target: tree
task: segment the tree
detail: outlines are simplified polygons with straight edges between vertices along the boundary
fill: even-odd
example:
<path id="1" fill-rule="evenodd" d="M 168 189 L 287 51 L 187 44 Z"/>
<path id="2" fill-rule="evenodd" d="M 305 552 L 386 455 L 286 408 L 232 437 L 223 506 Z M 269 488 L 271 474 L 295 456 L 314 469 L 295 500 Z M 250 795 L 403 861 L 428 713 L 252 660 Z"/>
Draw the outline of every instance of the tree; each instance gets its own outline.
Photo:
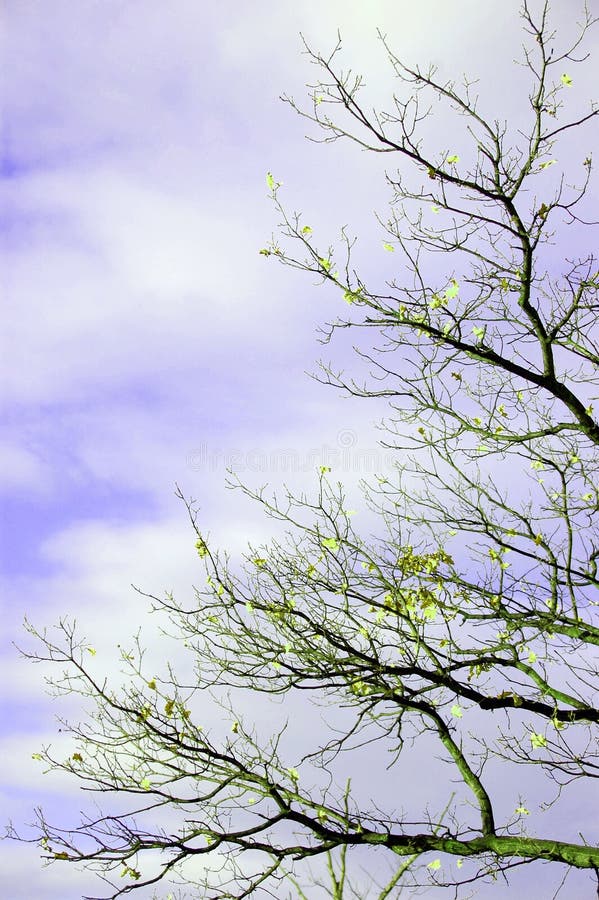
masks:
<path id="1" fill-rule="evenodd" d="M 575 63 L 593 19 L 586 6 L 576 41 L 564 50 L 550 31 L 548 3 L 535 15 L 525 0 L 521 12 L 527 39 L 523 58 L 532 85 L 525 108 L 529 130 L 516 132 L 479 112 L 467 80 L 461 89 L 401 60 L 380 35 L 405 101 L 396 93 L 392 112 L 370 113 L 360 102 L 361 79 L 336 68 L 340 43 L 328 57 L 305 47 L 321 74 L 307 110 L 291 105 L 322 130 L 325 142 L 345 138 L 370 151 L 396 154 L 403 170 L 386 177 L 394 196 L 382 247 L 404 261 L 400 277 L 376 287 L 353 267 L 354 242 L 343 228 L 339 250 L 320 248 L 300 215 L 285 212 L 274 176 L 266 176 L 281 222 L 279 236 L 260 253 L 315 276 L 340 293 L 350 315 L 327 326 L 327 341 L 341 328 L 361 328 L 385 338 L 381 349 L 357 350 L 370 371 L 362 384 L 324 365 L 320 379 L 359 397 L 389 399 L 386 445 L 397 449 L 397 471 L 365 487 L 365 500 L 378 514 L 382 533 L 368 538 L 357 532 L 341 486 L 321 467 L 316 497 L 274 496 L 239 485 L 289 532 L 266 547 L 250 548 L 242 567 L 211 546 L 192 500 L 185 500 L 208 581 L 191 604 L 152 596 L 195 663 L 194 678 L 181 678 L 170 664 L 161 679 L 146 671 L 139 641 L 123 654 L 129 681 L 116 689 L 91 673 L 86 641 L 64 620 L 57 636 L 28 627 L 42 643 L 26 655 L 58 664 L 55 691 L 91 699 L 96 714 L 70 730 L 76 742 L 66 763 L 46 748 L 39 757 L 95 789 L 127 799 L 128 810 L 90 817 L 71 831 L 54 827 L 40 811 L 38 835 L 46 858 L 81 863 L 109 881 L 112 898 L 174 877 L 202 889 L 206 897 L 282 896 L 290 887 L 301 897 L 302 865 L 327 859 L 330 896 L 342 899 L 351 890 L 346 862 L 354 855 L 379 873 L 389 864 L 388 880 L 355 887 L 353 896 L 398 897 L 402 884 L 458 886 L 507 875 L 515 867 L 542 861 L 555 863 L 559 878 L 572 867 L 599 879 L 599 848 L 592 834 L 566 840 L 556 824 L 548 834 L 521 802 L 507 814 L 501 789 L 487 773 L 501 771 L 525 794 L 529 783 L 543 783 L 546 805 L 559 804 L 579 782 L 593 786 L 599 772 L 596 738 L 599 628 L 596 621 L 599 545 L 599 424 L 593 406 L 599 364 L 597 260 L 591 253 L 557 261 L 557 236 L 567 223 L 582 248 L 588 216 L 580 212 L 592 173 L 591 157 L 580 155 L 566 181 L 560 148 L 573 132 L 595 120 L 597 108 L 568 120 L 563 109 L 576 88 Z M 316 747 L 293 749 L 284 726 L 269 735 L 244 712 L 248 697 L 280 699 L 296 715 L 301 699 L 332 706 L 330 729 Z M 447 794 L 412 818 L 402 808 L 396 785 L 413 746 L 431 771 L 439 753 L 449 773 Z M 432 152 L 419 135 L 427 94 L 447 104 L 467 121 L 459 155 L 451 144 Z M 389 786 L 383 798 L 364 802 L 345 776 L 360 769 L 354 754 L 388 762 Z M 228 734 L 201 728 L 208 695 L 226 712 Z M 207 870 L 186 876 L 186 866 L 199 861 Z"/>

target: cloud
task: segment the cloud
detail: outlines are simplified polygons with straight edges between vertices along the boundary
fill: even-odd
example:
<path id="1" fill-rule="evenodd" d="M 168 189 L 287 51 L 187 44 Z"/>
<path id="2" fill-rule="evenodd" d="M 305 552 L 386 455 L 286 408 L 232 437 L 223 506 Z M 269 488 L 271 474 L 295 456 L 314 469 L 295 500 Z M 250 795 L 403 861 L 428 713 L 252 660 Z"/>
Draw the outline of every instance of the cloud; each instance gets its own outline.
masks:
<path id="1" fill-rule="evenodd" d="M 14 402 L 88 397 L 90 390 L 109 390 L 124 379 L 138 383 L 148 380 L 158 385 L 195 368 L 203 356 L 214 365 L 227 346 L 247 340 L 249 331 L 259 335 L 263 320 L 272 318 L 274 297 L 259 289 L 264 270 L 255 236 L 242 221 L 228 220 L 215 207 L 214 198 L 205 198 L 203 205 L 129 181 L 114 174 L 95 171 L 90 185 L 86 175 L 47 175 L 31 179 L 22 187 L 25 205 L 35 194 L 41 207 L 62 206 L 63 230 L 50 221 L 33 232 L 27 223 L 14 226 L 25 230 L 20 246 L 15 249 L 8 269 L 13 287 L 10 297 L 10 324 L 4 335 L 6 346 L 19 347 L 4 381 L 4 391 Z M 80 240 L 72 242 L 73 231 Z"/>
<path id="2" fill-rule="evenodd" d="M 22 845 L 11 842 L 2 854 L 2 867 L 4 884 L 10 886 L 10 900 L 31 900 L 31 897 L 43 898 L 43 900 L 80 900 L 84 893 L 90 889 L 90 878 L 89 874 L 72 866 L 59 865 L 45 866 L 37 853 L 28 845 Z"/>
<path id="3" fill-rule="evenodd" d="M 20 491 L 24 489 L 32 490 L 36 493 L 46 493 L 51 474 L 37 454 L 25 447 L 7 440 L 0 442 L 0 489 L 7 493 Z"/>

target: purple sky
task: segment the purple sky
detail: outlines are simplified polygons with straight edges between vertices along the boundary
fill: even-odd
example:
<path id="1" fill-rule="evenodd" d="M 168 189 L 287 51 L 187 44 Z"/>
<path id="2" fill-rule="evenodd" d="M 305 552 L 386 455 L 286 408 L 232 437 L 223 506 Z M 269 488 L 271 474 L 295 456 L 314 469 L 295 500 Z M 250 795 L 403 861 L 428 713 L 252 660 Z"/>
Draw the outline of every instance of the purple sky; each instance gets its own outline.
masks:
<path id="1" fill-rule="evenodd" d="M 43 777 L 30 755 L 55 736 L 55 707 L 42 692 L 41 671 L 17 658 L 11 642 L 22 640 L 22 618 L 49 625 L 65 614 L 75 614 L 104 657 L 141 625 L 158 660 L 163 654 L 132 583 L 157 593 L 169 588 L 184 594 L 198 576 L 198 562 L 183 507 L 172 495 L 175 482 L 200 501 L 204 526 L 235 555 L 273 531 L 253 506 L 224 487 L 227 460 L 249 484 L 311 486 L 317 463 L 349 446 L 336 470 L 358 505 L 357 478 L 384 469 L 390 461 L 379 448 L 376 464 L 361 462 L 360 451 L 377 450 L 373 421 L 383 408 L 347 400 L 306 377 L 321 356 L 349 362 L 347 347 L 320 348 L 315 329 L 338 312 L 338 296 L 258 255 L 276 226 L 276 215 L 267 198 L 265 175 L 269 169 L 284 185 L 281 198 L 289 210 L 302 210 L 326 246 L 347 221 L 369 247 L 381 248 L 373 210 L 386 214 L 382 162 L 348 145 L 318 146 L 302 139 L 308 128 L 278 97 L 285 92 L 302 101 L 315 72 L 301 52 L 300 30 L 317 49 L 331 49 L 339 27 L 345 44 L 344 64 L 366 74 L 367 97 L 383 107 L 393 88 L 375 27 L 387 32 L 391 45 L 409 61 L 439 64 L 441 76 L 479 75 L 481 100 L 492 118 L 513 120 L 525 102 L 526 78 L 513 64 L 522 40 L 516 2 L 467 0 L 410 2 L 401 0 L 204 3 L 193 0 L 5 0 L 2 158 L 0 163 L 2 216 L 0 274 L 5 305 L 2 338 L 3 437 L 0 441 L 2 505 L 2 758 L 1 819 L 29 820 L 33 806 L 80 808 L 71 784 Z M 10 900 L 72 900 L 95 886 L 68 867 L 40 870 L 37 848 L 1 843 L 2 894 Z M 576 67 L 575 108 L 590 97 L 591 66 Z M 559 31 L 572 23 L 570 5 L 556 2 L 553 20 Z M 537 874 L 525 884 L 529 900 L 546 898 Z M 440 117 L 430 135 L 447 144 L 446 119 Z M 375 273 L 378 264 L 365 254 L 366 266 Z M 285 472 L 294 458 L 300 471 Z"/>

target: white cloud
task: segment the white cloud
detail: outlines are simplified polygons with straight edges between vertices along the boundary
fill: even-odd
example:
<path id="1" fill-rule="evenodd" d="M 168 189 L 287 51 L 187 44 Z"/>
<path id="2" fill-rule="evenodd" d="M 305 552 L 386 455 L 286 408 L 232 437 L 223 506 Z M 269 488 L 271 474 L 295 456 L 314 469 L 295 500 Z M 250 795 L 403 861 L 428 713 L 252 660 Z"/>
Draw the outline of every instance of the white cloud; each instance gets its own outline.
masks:
<path id="1" fill-rule="evenodd" d="M 149 615 L 150 601 L 136 592 L 131 585 L 160 597 L 170 590 L 181 600 L 193 599 L 192 585 L 203 586 L 206 576 L 194 546 L 196 538 L 180 503 L 177 517 L 156 519 L 152 524 L 137 524 L 100 520 L 74 523 L 49 537 L 41 547 L 42 558 L 51 564 L 56 574 L 15 578 L 11 584 L 13 599 L 4 620 L 25 650 L 36 645 L 19 627 L 25 615 L 40 629 L 48 625 L 50 638 L 54 633 L 53 627 L 62 616 L 78 620 L 79 631 L 96 650 L 98 668 L 118 666 L 117 643 L 127 644 L 140 628 L 151 651 L 151 660 L 163 667 L 172 645 L 157 632 L 164 620 Z M 201 523 L 206 533 L 210 532 L 215 545 L 224 545 L 236 557 L 246 550 L 247 540 L 261 541 L 269 534 L 248 503 L 244 511 L 239 508 L 232 523 L 228 515 L 230 508 L 224 501 L 220 510 L 214 509 L 209 522 Z M 11 703 L 39 698 L 46 667 L 18 662 L 19 677 L 11 680 L 10 673 L 17 661 L 14 653 L 3 658 L 3 689 Z"/>
<path id="2" fill-rule="evenodd" d="M 10 890 L 10 900 L 29 900 L 33 897 L 49 900 L 80 900 L 86 891 L 89 894 L 91 880 L 89 874 L 72 866 L 58 865 L 44 866 L 37 850 L 33 850 L 31 846 L 10 842 L 10 845 L 5 844 L 1 852 L 3 880 Z"/>
<path id="3" fill-rule="evenodd" d="M 23 490 L 46 493 L 51 479 L 51 473 L 48 468 L 36 453 L 19 443 L 5 440 L 0 443 L 0 488 L 7 493 Z"/>
<path id="4" fill-rule="evenodd" d="M 255 233 L 243 220 L 227 218 L 211 198 L 188 200 L 98 169 L 92 173 L 75 175 L 56 174 L 33 177 L 20 186 L 26 204 L 36 196 L 43 210 L 61 206 L 62 226 L 50 220 L 34 240 L 34 255 L 28 244 L 14 251 L 9 270 L 12 284 L 9 324 L 4 335 L 7 346 L 18 348 L 3 383 L 10 399 L 26 401 L 70 399 L 126 381 L 150 380 L 160 386 L 160 374 L 192 370 L 205 353 L 212 359 L 233 343 L 247 341 L 253 331 L 258 339 L 265 320 L 271 318 L 276 298 L 261 288 L 265 272 Z M 232 195 L 225 202 L 225 208 L 233 202 Z"/>

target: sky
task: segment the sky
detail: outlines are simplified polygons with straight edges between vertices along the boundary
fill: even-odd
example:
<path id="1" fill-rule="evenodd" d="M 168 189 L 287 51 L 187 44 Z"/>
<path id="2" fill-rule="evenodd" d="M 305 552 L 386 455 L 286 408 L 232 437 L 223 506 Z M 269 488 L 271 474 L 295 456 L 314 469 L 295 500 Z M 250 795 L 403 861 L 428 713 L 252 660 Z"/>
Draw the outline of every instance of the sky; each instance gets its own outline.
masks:
<path id="1" fill-rule="evenodd" d="M 522 39 L 516 1 L 424 0 L 327 0 L 204 3 L 194 0 L 3 0 L 2 21 L 0 278 L 4 307 L 1 340 L 3 433 L 0 442 L 2 633 L 0 646 L 2 817 L 28 822 L 34 806 L 78 809 L 81 801 L 61 778 L 43 778 L 30 755 L 56 736 L 56 704 L 44 692 L 41 670 L 19 658 L 12 642 L 24 643 L 23 616 L 42 627 L 70 614 L 108 655 L 117 640 L 145 627 L 153 653 L 162 653 L 143 599 L 130 588 L 187 593 L 198 576 L 198 562 L 184 508 L 174 495 L 175 484 L 200 503 L 202 527 L 234 554 L 267 539 L 273 528 L 245 498 L 225 488 L 227 465 L 251 486 L 313 486 L 317 464 L 331 462 L 358 504 L 357 480 L 391 465 L 390 455 L 377 445 L 380 405 L 354 402 L 310 379 L 320 357 L 351 365 L 350 346 L 322 348 L 316 329 L 338 312 L 338 296 L 258 254 L 278 225 L 264 179 L 269 170 L 283 183 L 281 198 L 289 209 L 302 210 L 327 244 L 347 221 L 359 230 L 367 248 L 381 245 L 373 210 L 386 210 L 383 163 L 346 144 L 323 145 L 304 140 L 308 127 L 279 97 L 284 93 L 303 101 L 314 72 L 302 50 L 301 33 L 317 50 L 330 50 L 341 31 L 345 65 L 365 74 L 367 96 L 380 105 L 390 96 L 389 70 L 375 33 L 378 26 L 407 61 L 438 64 L 441 76 L 459 76 L 464 70 L 480 78 L 480 96 L 500 118 L 516 122 L 526 84 L 514 62 Z M 41 869 L 36 847 L 0 843 L 3 895 L 10 900 L 73 900 L 91 885 L 71 868 Z M 553 19 L 558 30 L 572 26 L 569 5 L 556 4 Z M 588 96 L 592 80 L 590 67 L 580 67 L 578 103 Z M 433 136 L 446 134 L 442 115 L 434 122 Z M 529 900 L 541 895 L 530 881 Z"/>

